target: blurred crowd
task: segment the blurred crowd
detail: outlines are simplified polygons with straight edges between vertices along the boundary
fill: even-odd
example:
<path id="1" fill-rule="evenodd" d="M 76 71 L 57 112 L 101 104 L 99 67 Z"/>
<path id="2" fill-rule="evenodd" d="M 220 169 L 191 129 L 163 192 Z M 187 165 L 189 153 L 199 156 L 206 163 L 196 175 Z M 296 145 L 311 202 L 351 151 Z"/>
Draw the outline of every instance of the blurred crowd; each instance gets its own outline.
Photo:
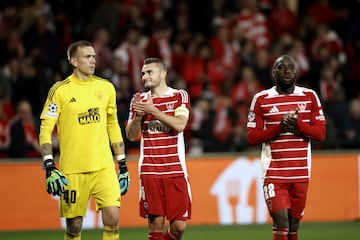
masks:
<path id="1" fill-rule="evenodd" d="M 310 87 L 317 92 L 322 101 L 327 119 L 327 137 L 324 143 L 314 143 L 315 149 L 329 149 L 358 148 L 360 143 L 360 3 L 356 0 L 343 1 L 329 0 L 214 0 L 204 1 L 176 0 L 49 0 L 1 0 L 0 7 L 0 140 L 1 157 L 40 157 L 38 142 L 39 116 L 48 91 L 54 82 L 65 79 L 71 70 L 66 58 L 66 49 L 71 42 L 84 39 L 92 42 L 97 54 L 97 67 L 96 74 L 110 80 L 117 90 L 119 121 L 124 129 L 128 115 L 129 102 L 134 92 L 143 91 L 141 79 L 141 68 L 144 58 L 151 56 L 163 59 L 168 67 L 168 80 L 171 87 L 188 89 L 191 99 L 191 117 L 186 133 L 188 154 L 196 155 L 206 152 L 232 152 L 249 150 L 246 129 L 248 103 L 255 92 L 273 86 L 270 72 L 274 59 L 281 54 L 290 54 L 298 63 L 298 84 Z M 128 152 L 138 148 L 137 143 L 127 142 Z"/>

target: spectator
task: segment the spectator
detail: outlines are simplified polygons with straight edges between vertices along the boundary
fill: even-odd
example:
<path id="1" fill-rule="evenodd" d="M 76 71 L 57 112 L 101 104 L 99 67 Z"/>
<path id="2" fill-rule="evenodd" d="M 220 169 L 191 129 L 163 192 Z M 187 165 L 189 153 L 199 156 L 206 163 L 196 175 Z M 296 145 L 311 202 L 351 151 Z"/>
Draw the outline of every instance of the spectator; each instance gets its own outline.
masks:
<path id="1" fill-rule="evenodd" d="M 143 84 L 141 78 L 141 68 L 145 55 L 144 48 L 141 44 L 141 40 L 142 36 L 139 28 L 135 26 L 131 26 L 128 30 L 126 34 L 126 39 L 122 42 L 120 44 L 114 51 L 114 57 L 121 59 L 124 64 L 124 68 L 123 71 L 127 71 L 130 77 L 135 91 L 143 91 Z"/>
<path id="2" fill-rule="evenodd" d="M 194 155 L 198 155 L 203 153 L 205 149 L 207 149 L 210 144 L 211 146 L 211 132 L 212 126 L 210 114 L 211 103 L 210 99 L 206 98 L 206 96 L 202 96 L 194 100 L 192 105 L 190 117 L 189 122 L 189 127 L 187 137 L 186 139 L 189 144 L 189 154 Z"/>
<path id="3" fill-rule="evenodd" d="M 306 10 L 306 14 L 314 19 L 314 20 L 317 25 L 322 24 L 324 24 L 329 25 L 335 18 L 335 12 L 334 8 L 330 5 L 328 0 L 316 0 L 316 1 L 312 3 L 308 6 Z"/>
<path id="4" fill-rule="evenodd" d="M 263 89 L 264 88 L 257 78 L 254 69 L 250 66 L 244 66 L 241 70 L 241 74 L 240 78 L 234 85 L 231 89 L 230 94 L 231 99 L 231 103 L 234 107 L 239 102 L 243 102 L 247 103 L 249 99 L 251 99 L 255 93 Z"/>
<path id="5" fill-rule="evenodd" d="M 30 103 L 26 100 L 20 100 L 16 107 L 16 116 L 12 121 L 10 125 L 10 142 L 9 147 L 7 151 L 8 156 L 12 158 L 27 158 L 40 157 L 40 147 L 38 138 L 39 132 L 39 123 L 34 116 L 32 110 Z"/>
<path id="6" fill-rule="evenodd" d="M 342 142 L 342 146 L 340 147 L 347 148 L 358 148 L 360 145 L 360 100 L 359 98 L 355 98 L 351 100 L 347 109 L 348 110 L 349 120 L 347 128 L 344 132 L 344 138 Z"/>
<path id="7" fill-rule="evenodd" d="M 273 85 L 273 81 L 269 75 L 270 70 L 271 72 L 271 59 L 272 61 L 269 51 L 266 49 L 261 49 L 255 52 L 254 61 L 251 65 L 253 68 L 256 75 L 256 77 L 259 81 L 259 82 L 263 87 L 267 88 Z"/>
<path id="8" fill-rule="evenodd" d="M 269 26 L 271 26 L 271 28 L 274 38 L 278 39 L 280 37 L 284 34 L 289 34 L 293 36 L 297 34 L 299 22 L 297 17 L 293 11 L 289 8 L 289 1 L 285 0 L 276 0 L 275 7 L 271 11 L 269 18 Z"/>
<path id="9" fill-rule="evenodd" d="M 243 37 L 252 41 L 253 41 L 254 45 L 256 49 L 266 48 L 270 46 L 271 40 L 271 35 L 270 31 L 268 27 L 268 20 L 264 14 L 260 11 L 257 4 L 257 0 L 247 0 L 241 1 L 243 4 L 242 9 L 238 14 L 235 25 L 236 31 L 242 33 Z"/>
<path id="10" fill-rule="evenodd" d="M 4 89 L 1 85 L 0 88 L 0 158 L 6 157 L 7 156 L 6 151 L 9 145 L 10 140 L 9 125 L 10 120 L 12 119 L 14 115 L 14 111 L 13 106 L 10 101 L 6 96 Z"/>
<path id="11" fill-rule="evenodd" d="M 94 38 L 92 42 L 94 49 L 97 54 L 96 58 L 97 70 L 96 70 L 98 75 L 102 77 L 106 77 L 107 78 L 111 69 L 111 64 L 113 60 L 113 55 L 112 50 L 110 47 L 110 35 L 108 30 L 104 28 L 98 28 L 100 29 L 96 30 Z"/>

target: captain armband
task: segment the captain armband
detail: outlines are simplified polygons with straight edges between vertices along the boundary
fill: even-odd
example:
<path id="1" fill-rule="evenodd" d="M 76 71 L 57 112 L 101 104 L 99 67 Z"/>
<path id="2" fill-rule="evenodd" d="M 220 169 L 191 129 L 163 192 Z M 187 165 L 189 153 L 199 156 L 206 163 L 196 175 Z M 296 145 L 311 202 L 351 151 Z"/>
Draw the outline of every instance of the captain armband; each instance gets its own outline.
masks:
<path id="1" fill-rule="evenodd" d="M 189 117 L 189 109 L 185 108 L 187 107 L 182 106 L 180 107 L 178 107 L 175 111 L 174 116 L 178 116 L 180 115 L 184 116 Z"/>

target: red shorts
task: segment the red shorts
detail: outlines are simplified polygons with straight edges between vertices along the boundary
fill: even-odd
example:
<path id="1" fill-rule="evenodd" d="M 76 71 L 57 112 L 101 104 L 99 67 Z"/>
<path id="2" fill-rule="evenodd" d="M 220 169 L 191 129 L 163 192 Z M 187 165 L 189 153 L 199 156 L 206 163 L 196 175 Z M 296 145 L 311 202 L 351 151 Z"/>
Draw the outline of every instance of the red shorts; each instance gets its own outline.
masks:
<path id="1" fill-rule="evenodd" d="M 149 215 L 166 216 L 168 220 L 181 220 L 185 221 L 191 218 L 191 196 L 190 187 L 189 183 L 187 179 L 183 177 L 176 177 L 172 178 L 140 178 L 140 217 L 146 217 Z"/>
<path id="2" fill-rule="evenodd" d="M 268 182 L 270 183 L 264 183 L 263 188 L 264 192 L 264 196 L 266 201 L 269 212 L 272 213 L 284 209 L 289 209 L 289 215 L 294 218 L 301 219 L 304 213 L 305 206 L 308 186 L 308 182 L 284 183 L 274 183 Z"/>

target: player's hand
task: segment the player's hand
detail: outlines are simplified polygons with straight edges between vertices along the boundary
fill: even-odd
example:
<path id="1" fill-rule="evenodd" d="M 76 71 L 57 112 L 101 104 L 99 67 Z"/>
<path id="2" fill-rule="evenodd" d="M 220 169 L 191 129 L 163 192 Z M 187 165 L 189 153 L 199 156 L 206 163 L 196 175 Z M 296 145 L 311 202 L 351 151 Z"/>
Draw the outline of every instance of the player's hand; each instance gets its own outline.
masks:
<path id="1" fill-rule="evenodd" d="M 67 179 L 65 177 L 55 166 L 54 160 L 52 159 L 48 159 L 44 161 L 43 166 L 43 167 L 46 171 L 46 189 L 48 193 L 53 195 L 54 196 L 59 196 L 65 191 L 64 188 L 65 185 L 68 185 Z"/>
<path id="2" fill-rule="evenodd" d="M 296 132 L 296 126 L 298 118 L 297 110 L 291 110 L 290 112 L 284 115 L 282 120 L 280 123 L 280 127 L 281 127 L 283 132 L 287 132 L 294 133 Z"/>
<path id="3" fill-rule="evenodd" d="M 125 158 L 118 161 L 119 169 L 118 173 L 118 177 L 120 188 L 121 195 L 125 195 L 127 192 L 129 188 L 130 184 L 130 176 L 127 167 L 126 159 Z"/>

